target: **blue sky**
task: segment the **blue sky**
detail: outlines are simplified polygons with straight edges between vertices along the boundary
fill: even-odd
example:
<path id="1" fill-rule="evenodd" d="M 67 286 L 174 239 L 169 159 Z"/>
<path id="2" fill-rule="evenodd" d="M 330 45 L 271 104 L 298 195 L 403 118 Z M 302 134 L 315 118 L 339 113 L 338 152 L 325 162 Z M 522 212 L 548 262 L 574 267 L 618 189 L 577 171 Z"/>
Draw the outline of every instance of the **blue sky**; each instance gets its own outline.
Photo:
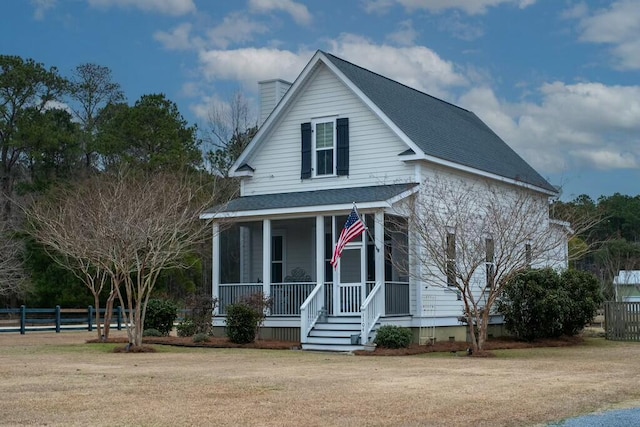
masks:
<path id="1" fill-rule="evenodd" d="M 211 106 L 222 109 L 235 91 L 242 91 L 252 106 L 257 106 L 257 81 L 276 77 L 292 81 L 318 48 L 473 111 L 553 184 L 563 186 L 563 199 L 569 200 L 582 193 L 595 197 L 617 193 L 640 195 L 640 0 L 601 1 L 543 0 L 36 0 L 14 0 L 0 4 L 0 53 L 17 55 L 56 67 L 67 77 L 77 65 L 90 62 L 109 67 L 132 104 L 143 94 L 162 93 L 177 103 L 186 119 L 204 129 Z"/>

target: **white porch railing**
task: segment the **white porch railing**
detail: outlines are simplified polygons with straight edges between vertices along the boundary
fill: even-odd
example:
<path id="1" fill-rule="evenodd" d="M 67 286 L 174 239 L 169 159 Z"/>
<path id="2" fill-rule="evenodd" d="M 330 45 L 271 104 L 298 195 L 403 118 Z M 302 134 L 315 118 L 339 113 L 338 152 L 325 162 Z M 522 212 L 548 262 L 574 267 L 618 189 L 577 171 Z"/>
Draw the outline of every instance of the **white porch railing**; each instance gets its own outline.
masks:
<path id="1" fill-rule="evenodd" d="M 385 294 L 382 290 L 384 285 L 379 281 L 370 292 L 360 308 L 361 314 L 361 344 L 367 344 L 369 340 L 369 335 L 380 317 L 384 314 L 385 306 Z"/>
<path id="2" fill-rule="evenodd" d="M 218 289 L 219 295 L 219 306 L 218 313 L 221 315 L 226 315 L 226 306 L 239 302 L 242 298 L 250 296 L 250 295 L 262 292 L 263 288 L 262 283 L 245 283 L 243 284 L 221 284 Z"/>
<path id="3" fill-rule="evenodd" d="M 308 335 L 320 317 L 324 313 L 326 313 L 324 283 L 321 283 L 316 285 L 312 292 L 309 295 L 300 308 L 301 323 L 300 336 L 301 343 L 306 343 Z"/>
<path id="4" fill-rule="evenodd" d="M 270 295 L 272 299 L 271 315 L 280 316 L 300 316 L 300 308 L 303 303 L 308 297 L 316 285 L 315 282 L 287 282 L 285 283 L 272 283 L 270 287 Z"/>

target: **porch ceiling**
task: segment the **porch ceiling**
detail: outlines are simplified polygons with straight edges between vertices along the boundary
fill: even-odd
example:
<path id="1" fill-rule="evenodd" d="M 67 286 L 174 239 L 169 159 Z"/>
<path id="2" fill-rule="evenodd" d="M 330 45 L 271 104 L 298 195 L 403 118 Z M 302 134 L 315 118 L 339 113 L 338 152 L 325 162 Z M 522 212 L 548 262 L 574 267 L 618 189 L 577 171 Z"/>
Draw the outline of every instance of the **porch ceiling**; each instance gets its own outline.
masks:
<path id="1" fill-rule="evenodd" d="M 206 211 L 201 215 L 201 219 L 240 217 L 302 213 L 338 211 L 351 209 L 353 203 L 355 202 L 360 210 L 365 209 L 391 207 L 393 203 L 403 199 L 414 193 L 418 187 L 417 183 L 398 184 L 323 190 L 238 197 L 225 205 L 215 207 Z"/>

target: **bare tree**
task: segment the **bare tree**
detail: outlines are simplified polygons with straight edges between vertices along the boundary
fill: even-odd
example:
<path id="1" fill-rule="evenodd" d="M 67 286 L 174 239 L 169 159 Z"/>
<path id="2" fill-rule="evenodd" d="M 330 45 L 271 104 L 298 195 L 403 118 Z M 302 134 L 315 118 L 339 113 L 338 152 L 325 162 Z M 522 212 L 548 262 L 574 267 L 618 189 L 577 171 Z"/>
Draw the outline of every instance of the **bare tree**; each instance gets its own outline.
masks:
<path id="1" fill-rule="evenodd" d="M 584 230 L 592 225 L 595 220 L 578 218 L 572 223 L 549 220 L 548 197 L 524 188 L 511 188 L 507 185 L 485 181 L 475 183 L 458 177 L 436 175 L 423 183 L 421 193 L 410 200 L 406 207 L 409 237 L 408 256 L 411 262 L 408 266 L 399 259 L 393 262 L 410 276 L 426 285 L 452 290 L 460 296 L 463 308 L 461 320 L 467 325 L 472 346 L 474 351 L 482 350 L 488 335 L 489 322 L 494 305 L 501 295 L 507 281 L 515 274 L 533 266 L 564 266 L 568 257 L 567 242 L 570 233 Z"/>
<path id="2" fill-rule="evenodd" d="M 0 297 L 4 297 L 8 296 L 19 297 L 25 296 L 29 289 L 29 283 L 23 267 L 21 259 L 23 252 L 24 242 L 20 239 L 16 238 L 14 230 L 8 225 L 8 221 L 0 221 Z"/>
<path id="3" fill-rule="evenodd" d="M 108 275 L 112 291 L 126 308 L 125 317 L 130 345 L 141 346 L 146 307 L 159 275 L 163 270 L 190 267 L 186 255 L 199 243 L 208 237 L 209 224 L 199 219 L 199 213 L 213 205 L 218 188 L 211 189 L 211 180 L 203 182 L 193 176 L 163 172 L 144 174 L 124 171 L 114 174 L 95 175 L 73 187 L 56 195 L 57 202 L 35 202 L 28 212 L 34 224 L 35 237 L 69 259 L 63 261 L 69 268 L 80 272 L 84 282 L 97 298 L 102 289 L 104 274 Z"/>
<path id="4" fill-rule="evenodd" d="M 225 177 L 229 176 L 230 168 L 257 132 L 257 118 L 249 106 L 247 100 L 241 92 L 236 92 L 227 103 L 212 105 L 208 116 L 208 133 L 205 139 L 210 146 L 205 155 L 209 167 L 212 173 Z"/>
<path id="5" fill-rule="evenodd" d="M 100 255 L 96 243 L 99 237 L 96 232 L 99 228 L 100 217 L 86 209 L 86 203 L 94 203 L 98 181 L 94 178 L 72 187 L 59 187 L 47 195 L 36 200 L 25 209 L 30 226 L 28 230 L 36 240 L 44 245 L 46 251 L 57 264 L 70 271 L 83 282 L 90 291 L 94 299 L 96 330 L 99 339 L 109 339 L 109 319 L 116 293 L 114 286 L 115 282 L 109 280 L 108 272 L 102 266 L 105 260 L 98 259 Z M 104 326 L 103 330 L 100 313 L 100 297 L 108 282 L 111 287 L 107 303 Z"/>

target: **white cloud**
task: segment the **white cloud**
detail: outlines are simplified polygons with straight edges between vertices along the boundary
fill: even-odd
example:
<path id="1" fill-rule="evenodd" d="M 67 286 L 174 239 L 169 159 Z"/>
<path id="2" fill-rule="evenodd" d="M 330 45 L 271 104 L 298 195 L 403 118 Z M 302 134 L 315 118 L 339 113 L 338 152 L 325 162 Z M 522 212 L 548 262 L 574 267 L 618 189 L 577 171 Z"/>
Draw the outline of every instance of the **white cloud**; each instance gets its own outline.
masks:
<path id="1" fill-rule="evenodd" d="M 640 167 L 640 86 L 607 86 L 600 83 L 582 83 L 570 85 L 560 82 L 543 84 L 540 88 L 541 102 L 511 104 L 498 100 L 492 90 L 487 88 L 474 88 L 459 99 L 460 105 L 477 113 L 489 126 L 537 169 L 542 172 L 549 173 L 563 172 L 571 168 L 589 167 L 603 170 Z"/>
<path id="2" fill-rule="evenodd" d="M 192 28 L 192 24 L 188 23 L 184 23 L 177 26 L 169 32 L 159 31 L 155 32 L 153 36 L 155 40 L 159 41 L 167 50 L 189 50 L 195 48 L 197 44 L 196 40 L 191 39 L 190 35 Z"/>
<path id="3" fill-rule="evenodd" d="M 245 88 L 253 92 L 257 90 L 257 82 L 261 80 L 277 78 L 293 81 L 302 70 L 313 54 L 311 51 L 300 51 L 296 53 L 274 48 L 245 48 L 230 50 L 215 50 L 201 51 L 199 55 L 202 75 L 209 81 L 222 80 L 236 80 L 242 83 Z"/>
<path id="4" fill-rule="evenodd" d="M 344 33 L 339 39 L 330 42 L 330 52 L 349 61 L 407 85 L 435 96 L 446 98 L 450 96 L 449 89 L 458 86 L 465 86 L 468 82 L 464 75 L 456 71 L 454 64 L 441 58 L 437 53 L 424 46 L 400 47 L 374 44 L 366 39 L 359 36 Z"/>
<path id="5" fill-rule="evenodd" d="M 249 7 L 252 12 L 263 13 L 267 13 L 279 10 L 288 13 L 298 25 L 306 25 L 310 24 L 312 20 L 312 16 L 307 8 L 304 4 L 298 3 L 292 0 L 249 0 Z"/>
<path id="6" fill-rule="evenodd" d="M 219 118 L 226 122 L 225 125 L 232 129 L 232 123 L 236 118 L 233 117 L 233 111 L 238 111 L 231 106 L 238 105 L 234 97 L 238 94 L 233 94 L 226 98 L 223 98 L 216 94 L 209 96 L 203 96 L 199 103 L 193 105 L 189 108 L 199 120 L 204 123 L 209 123 L 212 115 L 219 115 Z M 246 98 L 242 94 L 239 101 L 240 105 L 246 104 L 246 124 L 251 126 L 259 121 L 253 106 L 258 104 L 257 100 L 250 97 Z M 240 119 L 244 121 L 245 117 Z"/>
<path id="7" fill-rule="evenodd" d="M 266 34 L 270 29 L 265 25 L 250 19 L 247 16 L 240 13 L 232 13 L 224 18 L 223 23 L 208 31 L 208 36 L 214 47 L 226 48 L 233 43 L 242 43 L 252 41 L 255 34 Z"/>
<path id="8" fill-rule="evenodd" d="M 34 19 L 40 21 L 44 19 L 46 12 L 56 6 L 57 0 L 31 0 L 31 4 L 33 5 L 34 9 L 34 16 L 33 14 Z"/>
<path id="9" fill-rule="evenodd" d="M 450 89 L 468 84 L 464 75 L 456 71 L 453 63 L 444 60 L 428 48 L 420 46 L 406 47 L 396 47 L 385 45 L 376 45 L 365 39 L 351 35 L 343 35 L 338 40 L 330 41 L 328 51 L 342 58 L 415 88 L 445 99 L 451 97 Z M 222 49 L 201 50 L 199 54 L 200 70 L 203 82 L 211 83 L 217 81 L 239 81 L 244 91 L 255 93 L 258 87 L 257 81 L 276 78 L 292 81 L 296 78 L 313 55 L 314 51 L 303 49 L 294 52 L 271 47 L 258 48 Z M 190 93 L 195 89 L 189 86 Z"/>
<path id="10" fill-rule="evenodd" d="M 438 26 L 439 30 L 444 31 L 461 40 L 470 41 L 480 38 L 484 35 L 484 29 L 479 25 L 470 23 L 465 20 L 461 19 L 461 14 L 457 11 L 455 11 L 447 16 L 442 17 L 438 21 Z"/>
<path id="11" fill-rule="evenodd" d="M 367 13 L 371 13 L 384 14 L 395 4 L 395 0 L 362 0 L 363 7 Z"/>
<path id="12" fill-rule="evenodd" d="M 580 10 L 581 14 L 577 13 L 571 14 L 572 10 L 565 12 L 565 16 L 578 18 L 581 32 L 580 40 L 584 42 L 612 45 L 611 53 L 615 59 L 614 66 L 624 70 L 635 70 L 640 69 L 640 44 L 638 40 L 640 33 L 640 2 L 636 0 L 621 0 L 612 3 L 607 9 L 600 9 L 590 14 L 584 9 Z"/>
<path id="13" fill-rule="evenodd" d="M 193 0 L 88 0 L 88 2 L 91 6 L 96 7 L 108 8 L 114 6 L 114 7 L 129 8 L 137 8 L 145 12 L 152 12 L 175 16 L 185 15 L 196 11 L 196 7 Z"/>
<path id="14" fill-rule="evenodd" d="M 436 13 L 449 9 L 458 9 L 470 15 L 483 14 L 491 7 L 495 7 L 504 4 L 510 4 L 515 5 L 520 8 L 525 8 L 534 4 L 537 0 L 373 0 L 365 2 L 364 7 L 367 12 L 383 13 L 391 7 L 394 2 L 402 6 L 410 12 L 417 10 L 428 10 L 429 12 Z"/>
<path id="15" fill-rule="evenodd" d="M 593 151 L 579 150 L 573 153 L 575 156 L 584 159 L 586 163 L 590 164 L 597 169 L 601 170 L 622 169 L 629 169 L 638 168 L 640 165 L 640 155 L 627 152 L 621 152 L 613 150 L 608 150 L 605 149 L 601 150 L 591 150 Z"/>
<path id="16" fill-rule="evenodd" d="M 403 46 L 408 46 L 413 45 L 415 41 L 419 34 L 414 28 L 411 20 L 408 20 L 400 22 L 398 30 L 390 34 L 386 37 L 389 41 L 393 42 L 398 45 Z"/>

